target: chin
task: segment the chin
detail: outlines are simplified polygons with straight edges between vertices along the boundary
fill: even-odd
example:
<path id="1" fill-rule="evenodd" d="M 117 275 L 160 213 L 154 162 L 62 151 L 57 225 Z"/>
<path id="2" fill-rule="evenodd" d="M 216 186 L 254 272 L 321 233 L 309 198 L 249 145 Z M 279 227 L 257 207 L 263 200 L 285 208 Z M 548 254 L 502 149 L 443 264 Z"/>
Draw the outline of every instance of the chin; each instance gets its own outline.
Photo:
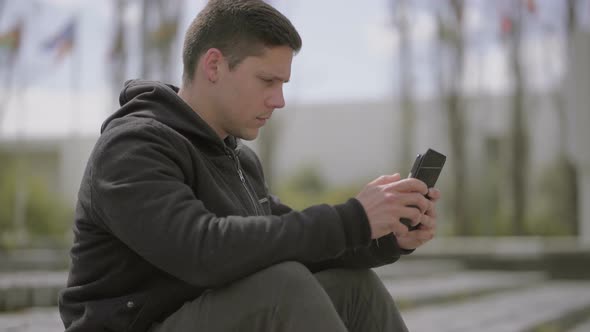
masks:
<path id="1" fill-rule="evenodd" d="M 237 137 L 244 140 L 251 141 L 257 138 L 258 136 L 258 131 L 254 132 L 248 133 L 241 133 L 240 135 L 236 135 L 236 137 Z"/>

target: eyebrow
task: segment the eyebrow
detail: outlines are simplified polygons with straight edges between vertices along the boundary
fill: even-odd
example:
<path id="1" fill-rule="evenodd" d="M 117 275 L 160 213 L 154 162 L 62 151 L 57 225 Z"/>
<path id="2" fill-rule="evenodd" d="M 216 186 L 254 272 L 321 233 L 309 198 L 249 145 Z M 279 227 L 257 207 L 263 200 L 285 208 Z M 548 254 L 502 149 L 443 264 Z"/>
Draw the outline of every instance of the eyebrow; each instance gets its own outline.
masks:
<path id="1" fill-rule="evenodd" d="M 288 83 L 289 81 L 289 79 L 285 79 L 277 75 L 272 74 L 264 72 L 260 72 L 259 75 L 260 75 L 273 80 L 277 80 L 281 81 L 285 83 Z"/>

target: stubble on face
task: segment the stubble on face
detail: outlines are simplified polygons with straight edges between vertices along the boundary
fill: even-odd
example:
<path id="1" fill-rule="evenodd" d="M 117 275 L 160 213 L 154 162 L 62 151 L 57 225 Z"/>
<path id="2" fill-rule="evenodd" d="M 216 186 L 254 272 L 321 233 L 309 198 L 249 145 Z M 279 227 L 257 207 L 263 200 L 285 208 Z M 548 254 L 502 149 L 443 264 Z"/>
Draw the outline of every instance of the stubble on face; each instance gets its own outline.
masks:
<path id="1" fill-rule="evenodd" d="M 283 84 L 289 81 L 293 54 L 293 50 L 286 46 L 281 46 L 266 49 L 261 56 L 251 56 L 246 58 L 230 71 L 226 63 L 223 69 L 218 89 L 220 93 L 219 126 L 226 135 L 232 135 L 247 140 L 254 140 L 259 135 L 259 129 L 267 123 L 275 109 L 284 107 Z"/>

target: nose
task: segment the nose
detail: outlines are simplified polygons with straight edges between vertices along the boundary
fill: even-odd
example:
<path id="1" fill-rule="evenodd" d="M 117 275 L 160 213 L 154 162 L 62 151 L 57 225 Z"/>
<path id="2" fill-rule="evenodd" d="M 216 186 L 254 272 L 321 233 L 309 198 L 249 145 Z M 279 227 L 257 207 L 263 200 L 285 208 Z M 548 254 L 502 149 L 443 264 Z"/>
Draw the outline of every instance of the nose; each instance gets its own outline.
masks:
<path id="1" fill-rule="evenodd" d="M 279 109 L 284 107 L 286 103 L 285 102 L 283 91 L 282 87 L 275 90 L 268 100 L 268 106 L 275 109 Z"/>

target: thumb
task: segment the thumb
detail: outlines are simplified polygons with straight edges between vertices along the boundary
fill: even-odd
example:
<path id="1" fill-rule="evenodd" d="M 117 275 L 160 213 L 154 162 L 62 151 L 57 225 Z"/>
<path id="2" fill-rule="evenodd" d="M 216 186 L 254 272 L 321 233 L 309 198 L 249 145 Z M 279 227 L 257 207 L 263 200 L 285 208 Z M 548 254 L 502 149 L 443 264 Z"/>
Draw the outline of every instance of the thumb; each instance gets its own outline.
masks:
<path id="1" fill-rule="evenodd" d="M 372 181 L 370 184 L 375 185 L 382 185 L 387 184 L 393 182 L 399 181 L 401 179 L 401 175 L 398 173 L 394 173 L 396 174 L 388 175 L 383 175 Z"/>

